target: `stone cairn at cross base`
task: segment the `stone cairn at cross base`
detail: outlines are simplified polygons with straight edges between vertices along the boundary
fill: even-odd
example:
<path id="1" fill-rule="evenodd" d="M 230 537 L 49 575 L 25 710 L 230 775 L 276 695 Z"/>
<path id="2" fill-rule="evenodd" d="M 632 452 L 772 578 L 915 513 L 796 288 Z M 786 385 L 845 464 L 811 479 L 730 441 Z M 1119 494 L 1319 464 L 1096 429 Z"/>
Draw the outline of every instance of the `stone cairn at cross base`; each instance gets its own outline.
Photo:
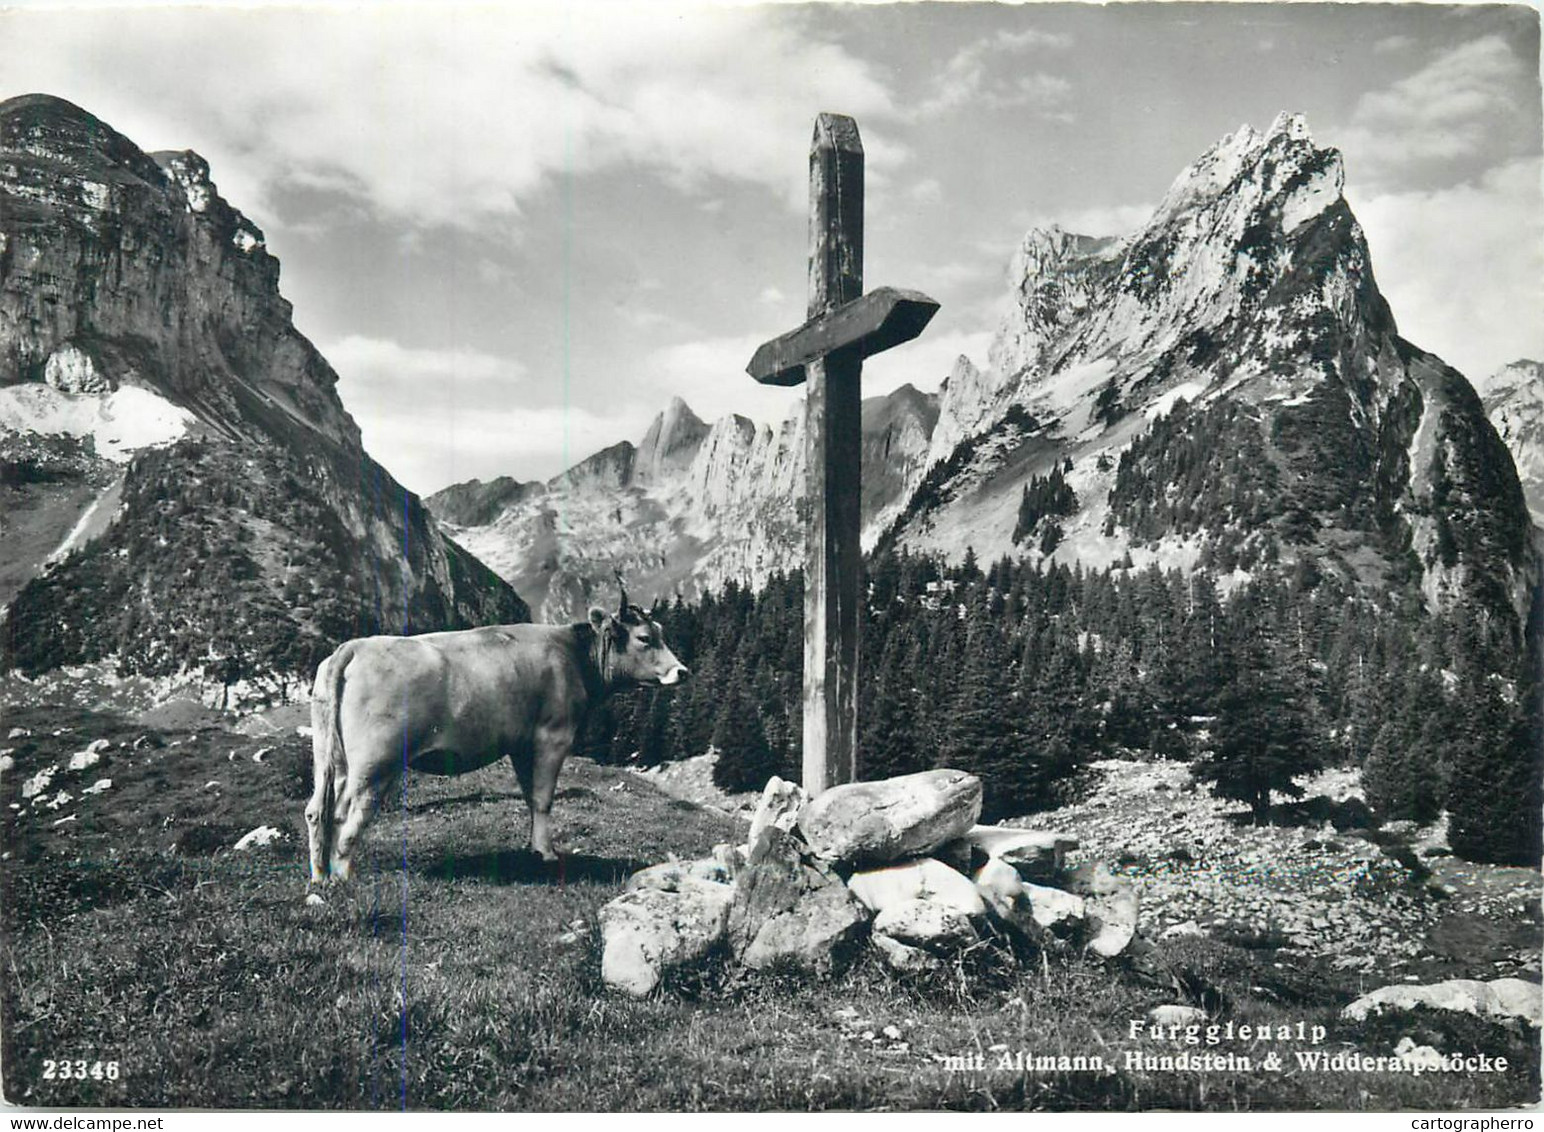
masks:
<path id="1" fill-rule="evenodd" d="M 600 914 L 603 946 L 602 977 L 607 986 L 630 995 L 647 995 L 669 976 L 720 957 L 747 969 L 794 969 L 819 977 L 832 975 L 867 946 L 898 973 L 934 971 L 994 935 L 1016 949 L 1051 951 L 1083 947 L 1108 960 L 1142 948 L 1136 937 L 1137 903 L 1134 887 L 1100 864 L 1067 867 L 1064 856 L 1078 841 L 1062 834 L 978 824 L 983 792 L 979 778 L 959 770 L 941 769 L 876 781 L 837 785 L 811 800 L 801 787 L 775 777 L 767 783 L 745 845 L 718 845 L 707 859 L 661 863 L 634 874 Z"/>

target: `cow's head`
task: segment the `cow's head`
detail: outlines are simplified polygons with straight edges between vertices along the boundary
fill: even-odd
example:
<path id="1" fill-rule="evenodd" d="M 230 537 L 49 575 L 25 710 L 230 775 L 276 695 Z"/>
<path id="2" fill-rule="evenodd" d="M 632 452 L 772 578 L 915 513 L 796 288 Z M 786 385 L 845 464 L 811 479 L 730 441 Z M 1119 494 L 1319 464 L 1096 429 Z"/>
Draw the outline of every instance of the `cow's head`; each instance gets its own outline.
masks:
<path id="1" fill-rule="evenodd" d="M 590 622 L 598 637 L 608 645 L 605 675 L 612 685 L 672 686 L 679 683 L 691 674 L 666 644 L 660 624 L 650 619 L 643 609 L 627 602 L 624 587 L 619 611 L 615 614 L 607 614 L 597 609 L 590 611 Z"/>

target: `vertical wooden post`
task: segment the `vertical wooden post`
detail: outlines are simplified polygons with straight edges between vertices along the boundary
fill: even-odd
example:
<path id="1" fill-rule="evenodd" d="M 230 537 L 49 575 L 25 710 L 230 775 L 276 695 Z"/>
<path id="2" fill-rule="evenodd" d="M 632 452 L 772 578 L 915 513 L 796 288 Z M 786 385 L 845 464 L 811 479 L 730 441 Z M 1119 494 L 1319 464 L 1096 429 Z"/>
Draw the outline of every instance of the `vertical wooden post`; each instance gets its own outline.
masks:
<path id="1" fill-rule="evenodd" d="M 863 296 L 864 155 L 856 123 L 848 116 L 822 113 L 816 122 L 810 157 L 809 298 L 807 323 L 760 346 L 746 368 L 759 383 L 785 386 L 808 381 L 806 408 L 806 503 L 805 636 L 803 703 L 803 785 L 812 795 L 857 779 L 857 691 L 859 682 L 860 618 L 864 600 L 860 546 L 861 502 L 861 375 L 863 358 L 916 338 L 938 309 L 938 303 L 920 292 L 883 288 Z"/>
<path id="2" fill-rule="evenodd" d="M 862 566 L 860 548 L 861 404 L 861 351 L 843 347 L 808 365 L 806 464 L 807 483 L 804 686 L 803 691 L 803 785 L 812 795 L 856 779 L 857 697 Z M 848 116 L 822 113 L 816 121 L 810 156 L 809 319 L 817 318 L 862 295 L 864 156 L 856 122 Z"/>

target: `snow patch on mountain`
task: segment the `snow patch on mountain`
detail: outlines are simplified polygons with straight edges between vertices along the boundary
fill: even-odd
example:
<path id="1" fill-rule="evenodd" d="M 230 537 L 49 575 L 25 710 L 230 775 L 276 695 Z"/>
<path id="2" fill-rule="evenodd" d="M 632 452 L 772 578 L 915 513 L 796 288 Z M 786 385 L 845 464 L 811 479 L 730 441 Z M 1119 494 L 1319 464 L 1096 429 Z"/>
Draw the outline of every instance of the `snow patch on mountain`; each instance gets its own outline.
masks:
<path id="1" fill-rule="evenodd" d="M 197 418 L 192 412 L 149 390 L 126 385 L 107 394 L 71 394 L 39 382 L 0 387 L 0 431 L 91 437 L 97 454 L 116 463 L 126 463 L 139 449 L 168 445 L 184 435 Z"/>

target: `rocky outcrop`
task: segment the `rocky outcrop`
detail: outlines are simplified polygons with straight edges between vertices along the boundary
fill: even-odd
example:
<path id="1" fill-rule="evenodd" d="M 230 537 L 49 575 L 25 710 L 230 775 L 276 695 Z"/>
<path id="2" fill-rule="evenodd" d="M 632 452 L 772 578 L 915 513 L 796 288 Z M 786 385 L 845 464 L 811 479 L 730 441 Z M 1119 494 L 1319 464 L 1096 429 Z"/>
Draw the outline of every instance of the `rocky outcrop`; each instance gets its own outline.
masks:
<path id="1" fill-rule="evenodd" d="M 0 386 L 95 371 L 97 388 L 128 381 L 194 409 L 206 424 L 225 435 L 256 439 L 292 426 L 358 449 L 360 432 L 335 395 L 336 374 L 290 322 L 290 305 L 278 294 L 279 262 L 267 252 L 263 234 L 219 195 L 204 159 L 189 151 L 146 154 L 109 126 L 61 98 L 29 94 L 0 103 L 0 193 L 5 197 L 0 278 Z"/>
<path id="2" fill-rule="evenodd" d="M 633 482 L 643 485 L 662 482 L 672 479 L 691 465 L 709 429 L 680 397 L 672 397 L 664 411 L 655 418 L 639 446 L 635 460 Z"/>
<path id="3" fill-rule="evenodd" d="M 461 526 L 478 526 L 493 522 L 509 508 L 542 494 L 546 489 L 544 484 L 537 482 L 522 483 L 507 476 L 500 476 L 486 483 L 475 479 L 451 486 L 424 498 L 424 503 L 438 521 Z"/>
<path id="4" fill-rule="evenodd" d="M 1031 951 L 1081 946 L 1107 961 L 1131 952 L 1137 918 L 1135 889 L 1106 869 L 1089 865 L 1055 870 L 1055 887 L 1030 884 L 1001 856 L 988 856 L 973 874 L 930 857 L 914 857 L 913 834 L 930 831 L 914 843 L 964 844 L 958 836 L 969 829 L 978 841 L 1005 848 L 1072 843 L 1068 836 L 973 827 L 980 800 L 980 781 L 956 771 L 939 771 L 833 789 L 810 801 L 797 786 L 773 778 L 757 810 L 752 841 L 744 847 L 717 846 L 712 857 L 693 862 L 670 861 L 641 870 L 627 881 L 624 894 L 603 911 L 603 979 L 611 988 L 633 995 L 650 993 L 668 974 L 719 953 L 748 970 L 785 969 L 826 978 L 844 969 L 866 941 L 879 961 L 898 973 L 913 975 L 937 971 L 984 946 Z M 807 835 L 838 821 L 881 834 L 861 839 L 866 867 L 820 852 Z M 695 925 L 682 923 L 704 891 L 730 894 L 722 922 L 716 901 Z M 838 806 L 821 806 L 824 799 L 840 791 Z M 1026 863 L 1038 874 L 1042 862 L 1032 855 Z M 883 845 L 889 857 L 870 858 Z"/>

